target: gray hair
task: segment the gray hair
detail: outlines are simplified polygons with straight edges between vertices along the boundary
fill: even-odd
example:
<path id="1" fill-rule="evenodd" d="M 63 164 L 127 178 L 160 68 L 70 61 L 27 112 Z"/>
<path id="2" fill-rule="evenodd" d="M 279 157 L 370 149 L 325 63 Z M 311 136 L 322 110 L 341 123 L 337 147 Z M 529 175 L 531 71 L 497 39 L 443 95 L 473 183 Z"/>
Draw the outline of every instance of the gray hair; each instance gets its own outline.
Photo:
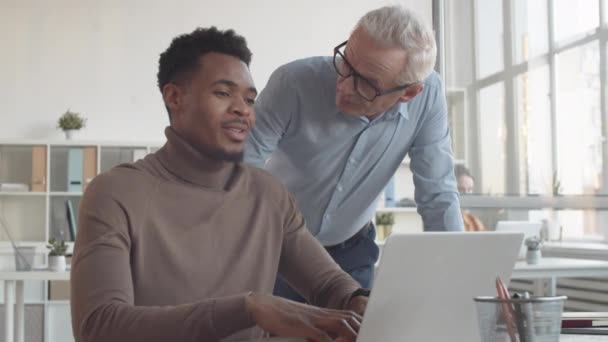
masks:
<path id="1" fill-rule="evenodd" d="M 363 28 L 375 41 L 384 46 L 401 48 L 407 53 L 407 62 L 405 68 L 400 78 L 401 82 L 405 83 L 420 82 L 430 75 L 434 67 L 436 58 L 437 51 L 435 39 L 433 32 L 426 27 L 415 13 L 402 6 L 394 5 L 373 10 L 365 14 L 358 22 L 354 29 Z"/>

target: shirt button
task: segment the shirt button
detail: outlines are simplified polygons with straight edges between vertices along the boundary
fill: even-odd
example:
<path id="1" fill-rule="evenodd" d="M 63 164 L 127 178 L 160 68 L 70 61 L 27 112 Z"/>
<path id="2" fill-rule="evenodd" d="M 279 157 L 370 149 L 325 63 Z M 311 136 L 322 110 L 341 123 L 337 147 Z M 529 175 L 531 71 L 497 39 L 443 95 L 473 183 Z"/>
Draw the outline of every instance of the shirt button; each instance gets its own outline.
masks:
<path id="1" fill-rule="evenodd" d="M 353 158 L 349 158 L 348 161 L 349 164 L 353 164 L 355 162 Z"/>
<path id="2" fill-rule="evenodd" d="M 336 190 L 339 192 L 341 192 L 343 189 L 341 185 L 337 185 Z"/>
<path id="3" fill-rule="evenodd" d="M 330 215 L 329 214 L 325 214 L 324 216 L 324 220 L 325 218 L 326 220 L 329 219 Z"/>

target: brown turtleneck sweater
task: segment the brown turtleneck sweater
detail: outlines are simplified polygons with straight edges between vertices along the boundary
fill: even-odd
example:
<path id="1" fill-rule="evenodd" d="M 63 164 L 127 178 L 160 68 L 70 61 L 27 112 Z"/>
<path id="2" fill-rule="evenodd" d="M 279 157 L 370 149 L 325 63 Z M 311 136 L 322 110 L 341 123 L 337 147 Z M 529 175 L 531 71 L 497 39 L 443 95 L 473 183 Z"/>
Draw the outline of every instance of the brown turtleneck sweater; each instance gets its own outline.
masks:
<path id="1" fill-rule="evenodd" d="M 74 336 L 78 342 L 112 341 L 117 342 L 172 342 L 234 340 L 260 337 L 262 333 L 245 310 L 244 300 L 250 291 L 271 294 L 277 271 L 315 305 L 341 309 L 359 285 L 338 267 L 307 229 L 293 199 L 279 182 L 263 170 L 239 164 L 211 160 L 200 154 L 168 127 L 166 134 L 168 141 L 162 149 L 133 164 L 122 165 L 96 177 L 88 187 L 81 204 L 72 268 L 72 322 Z"/>

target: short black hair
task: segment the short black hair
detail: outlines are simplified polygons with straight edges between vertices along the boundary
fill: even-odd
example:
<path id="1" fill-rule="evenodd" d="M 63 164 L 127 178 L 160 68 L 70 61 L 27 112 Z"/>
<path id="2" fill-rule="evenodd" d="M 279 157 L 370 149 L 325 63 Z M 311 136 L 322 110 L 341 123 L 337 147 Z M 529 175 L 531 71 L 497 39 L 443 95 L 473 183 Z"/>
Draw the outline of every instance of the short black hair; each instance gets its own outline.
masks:
<path id="1" fill-rule="evenodd" d="M 183 34 L 174 38 L 167 50 L 160 54 L 159 63 L 159 69 L 157 75 L 158 86 L 161 92 L 165 85 L 187 76 L 198 67 L 199 58 L 206 53 L 215 52 L 230 55 L 238 58 L 248 66 L 251 61 L 252 54 L 248 47 L 245 38 L 237 34 L 231 29 L 222 31 L 213 26 L 209 28 L 197 28 L 192 32 L 188 34 Z"/>

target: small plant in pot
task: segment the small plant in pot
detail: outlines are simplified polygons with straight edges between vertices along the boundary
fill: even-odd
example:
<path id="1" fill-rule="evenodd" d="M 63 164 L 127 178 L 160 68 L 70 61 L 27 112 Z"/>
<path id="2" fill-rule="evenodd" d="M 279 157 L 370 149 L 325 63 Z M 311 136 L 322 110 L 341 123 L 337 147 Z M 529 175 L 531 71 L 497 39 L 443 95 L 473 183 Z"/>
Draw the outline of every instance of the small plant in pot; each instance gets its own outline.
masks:
<path id="1" fill-rule="evenodd" d="M 526 239 L 525 244 L 527 247 L 526 260 L 528 264 L 538 264 L 542 256 L 541 252 L 542 246 L 542 240 L 538 237 L 534 236 Z"/>
<path id="2" fill-rule="evenodd" d="M 394 224 L 394 215 L 390 211 L 385 213 L 377 213 L 375 219 L 377 230 L 377 241 L 385 241 L 392 232 L 392 228 Z"/>
<path id="3" fill-rule="evenodd" d="M 48 267 L 50 270 L 58 272 L 65 271 L 67 266 L 66 263 L 66 254 L 68 247 L 64 240 L 58 240 L 52 237 L 48 242 L 47 248 L 50 250 L 48 258 Z"/>
<path id="4" fill-rule="evenodd" d="M 68 109 L 59 119 L 56 127 L 62 129 L 66 136 L 66 139 L 71 140 L 75 132 L 85 127 L 86 123 L 86 118 L 82 117 L 80 113 L 73 112 Z"/>

